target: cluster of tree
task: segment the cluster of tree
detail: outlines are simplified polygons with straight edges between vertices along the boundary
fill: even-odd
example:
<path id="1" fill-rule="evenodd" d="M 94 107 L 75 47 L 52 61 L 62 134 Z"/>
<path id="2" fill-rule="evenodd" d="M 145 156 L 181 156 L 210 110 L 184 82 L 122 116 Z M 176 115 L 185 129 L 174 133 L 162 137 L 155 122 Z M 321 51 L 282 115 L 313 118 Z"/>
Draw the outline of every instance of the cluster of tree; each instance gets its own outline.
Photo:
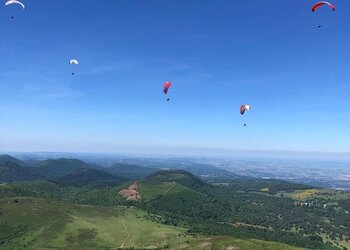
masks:
<path id="1" fill-rule="evenodd" d="M 230 188 L 238 191 L 239 190 L 249 192 L 259 192 L 264 189 L 266 193 L 272 194 L 276 194 L 277 192 L 284 191 L 290 192 L 296 190 L 310 189 L 311 187 L 307 185 L 292 183 L 280 180 L 270 179 L 257 179 L 249 178 L 251 179 L 242 178 L 241 179 L 237 179 L 233 180 L 230 181 Z"/>

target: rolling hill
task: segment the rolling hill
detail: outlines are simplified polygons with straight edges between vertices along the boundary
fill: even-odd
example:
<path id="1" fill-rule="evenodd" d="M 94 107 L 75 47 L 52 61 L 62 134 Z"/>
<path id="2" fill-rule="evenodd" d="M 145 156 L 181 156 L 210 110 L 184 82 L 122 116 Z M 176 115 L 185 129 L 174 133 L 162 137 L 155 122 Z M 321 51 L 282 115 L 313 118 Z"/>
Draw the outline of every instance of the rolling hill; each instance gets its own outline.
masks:
<path id="1" fill-rule="evenodd" d="M 38 179 L 43 178 L 43 177 L 38 170 L 37 172 L 36 169 L 22 166 L 23 163 L 15 158 L 12 157 L 7 155 L 1 155 L 0 158 L 0 182 L 9 182 L 23 180 L 34 180 Z"/>
<path id="2" fill-rule="evenodd" d="M 19 165 L 23 165 L 24 163 L 18 159 L 13 157 L 9 155 L 3 154 L 5 155 L 0 155 L 0 164 L 4 163 L 5 162 L 10 162 L 15 163 Z"/>
<path id="3" fill-rule="evenodd" d="M 159 171 L 159 169 L 148 167 L 144 167 L 136 165 L 126 164 L 120 163 L 116 163 L 109 167 L 103 168 L 103 170 L 109 172 L 113 174 L 117 174 L 117 175 L 131 180 L 140 179 L 145 177 L 155 172 Z"/>
<path id="4" fill-rule="evenodd" d="M 35 168 L 43 175 L 49 178 L 54 178 L 61 177 L 75 170 L 92 167 L 88 164 L 82 161 L 75 159 L 60 158 L 58 159 L 53 159 L 45 160 L 40 162 L 35 165 Z"/>
<path id="5" fill-rule="evenodd" d="M 114 186 L 119 184 L 124 181 L 125 181 L 125 179 L 116 175 L 106 172 L 102 170 L 90 168 L 81 168 L 83 169 L 78 169 L 71 172 L 70 173 L 63 176 L 55 179 L 54 181 L 62 185 L 75 186 L 93 185 L 96 186 Z"/>
<path id="6" fill-rule="evenodd" d="M 145 182 L 152 183 L 158 183 L 160 182 L 162 183 L 169 182 L 167 183 L 174 182 L 195 190 L 210 186 L 210 185 L 205 182 L 198 177 L 191 173 L 187 171 L 181 170 L 163 170 L 154 173 L 148 176 L 145 180 Z"/>

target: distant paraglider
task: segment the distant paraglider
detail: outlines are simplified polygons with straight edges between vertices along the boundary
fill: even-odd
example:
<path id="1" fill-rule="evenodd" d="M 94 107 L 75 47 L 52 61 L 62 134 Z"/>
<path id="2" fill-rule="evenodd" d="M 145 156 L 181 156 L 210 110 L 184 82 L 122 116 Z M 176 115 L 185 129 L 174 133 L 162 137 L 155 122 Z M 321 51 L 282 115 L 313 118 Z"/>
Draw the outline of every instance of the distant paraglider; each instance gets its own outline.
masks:
<path id="1" fill-rule="evenodd" d="M 328 5 L 333 11 L 335 11 L 335 7 L 332 3 L 325 1 L 319 1 L 321 2 L 317 2 L 312 8 L 312 12 L 314 12 L 319 8 L 324 5 Z"/>
<path id="2" fill-rule="evenodd" d="M 321 2 L 317 2 L 314 6 L 313 4 L 312 11 L 313 12 L 317 11 L 316 10 L 322 6 L 326 5 L 330 7 L 333 11 L 335 11 L 335 7 L 332 3 L 325 1 L 319 1 Z M 320 24 L 316 27 L 320 28 L 323 26 Z"/>
<path id="3" fill-rule="evenodd" d="M 75 59 L 71 59 L 69 62 L 70 65 L 75 64 L 73 65 L 77 65 L 80 63 Z"/>
<path id="4" fill-rule="evenodd" d="M 245 104 L 241 106 L 240 109 L 240 114 L 243 115 L 244 115 L 244 114 L 246 110 L 250 111 L 251 107 L 250 105 Z"/>
<path id="5" fill-rule="evenodd" d="M 79 64 L 78 60 L 74 59 L 71 59 L 69 62 L 70 65 L 78 65 Z M 75 74 L 75 72 L 72 72 L 73 77 Z"/>
<path id="6" fill-rule="evenodd" d="M 26 9 L 25 5 L 21 2 L 17 0 L 8 0 L 5 4 L 6 6 L 14 4 L 18 4 L 19 5 L 25 10 Z"/>
<path id="7" fill-rule="evenodd" d="M 169 89 L 172 85 L 172 83 L 168 81 L 169 82 L 165 82 L 163 86 L 163 92 L 166 96 L 167 94 Z M 170 98 L 167 98 L 167 101 L 170 101 Z"/>
<path id="8" fill-rule="evenodd" d="M 24 11 L 26 8 L 26 6 L 21 2 L 17 0 L 9 0 L 7 1 L 6 1 L 5 5 L 8 6 L 14 4 L 16 5 L 20 5 L 23 9 Z M 14 19 L 14 16 L 11 16 L 11 19 Z"/>
<path id="9" fill-rule="evenodd" d="M 244 115 L 247 110 L 250 111 L 251 110 L 251 106 L 246 104 L 243 104 L 240 108 L 240 114 L 243 115 Z M 245 128 L 247 124 L 245 123 L 243 125 Z"/>

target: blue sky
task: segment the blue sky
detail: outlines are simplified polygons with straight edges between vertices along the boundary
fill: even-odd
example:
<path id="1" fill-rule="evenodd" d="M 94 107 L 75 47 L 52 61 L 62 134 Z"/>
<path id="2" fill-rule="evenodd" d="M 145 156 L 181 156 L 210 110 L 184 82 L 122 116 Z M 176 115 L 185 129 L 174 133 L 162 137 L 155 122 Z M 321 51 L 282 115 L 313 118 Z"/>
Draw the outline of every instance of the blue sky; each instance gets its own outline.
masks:
<path id="1" fill-rule="evenodd" d="M 333 1 L 337 8 L 336 13 L 325 7 L 314 13 L 310 12 L 314 1 L 255 1 L 161 0 L 52 1 L 22 1 L 28 5 L 25 12 L 17 6 L 0 6 L 0 151 L 34 151 L 145 152 L 149 149 L 168 148 L 172 150 L 188 148 L 216 148 L 221 149 L 350 152 L 350 72 L 349 68 L 350 48 L 350 1 Z M 164 81 L 172 81 L 173 85 L 169 92 L 170 102 L 166 102 L 161 88 Z M 253 109 L 244 117 L 239 116 L 239 105 L 249 103 Z M 70 58 L 77 58 L 80 64 L 74 68 L 67 64 Z M 77 72 L 73 78 L 71 71 Z"/>

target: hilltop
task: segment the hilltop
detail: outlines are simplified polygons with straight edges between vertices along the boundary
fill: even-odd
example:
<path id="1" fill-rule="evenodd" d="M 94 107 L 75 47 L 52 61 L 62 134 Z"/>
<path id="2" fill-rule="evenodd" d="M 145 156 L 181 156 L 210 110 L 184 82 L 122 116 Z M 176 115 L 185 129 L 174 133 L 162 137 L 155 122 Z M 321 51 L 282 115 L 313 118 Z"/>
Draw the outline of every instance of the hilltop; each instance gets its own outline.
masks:
<path id="1" fill-rule="evenodd" d="M 2 155 L 0 155 L 0 164 L 4 163 L 5 162 L 10 162 L 15 163 L 19 165 L 23 165 L 23 162 L 18 159 L 6 154 Z"/>
<path id="2" fill-rule="evenodd" d="M 145 177 L 155 172 L 159 171 L 159 169 L 148 167 L 143 167 L 138 165 L 130 164 L 116 163 L 103 169 L 106 171 L 128 179 L 140 179 Z"/>
<path id="3" fill-rule="evenodd" d="M 65 175 L 75 170 L 86 168 L 90 168 L 92 167 L 88 164 L 80 160 L 74 159 L 61 158 L 57 159 L 50 159 L 39 162 L 34 166 L 41 173 L 46 176 L 50 178 L 60 177 Z"/>
<path id="4" fill-rule="evenodd" d="M 24 167 L 23 165 L 25 165 L 21 161 L 8 155 L 0 155 L 0 182 L 9 182 L 21 180 L 33 180 L 43 178 L 39 171 L 37 171 L 33 168 Z"/>
<path id="5" fill-rule="evenodd" d="M 208 184 L 193 174 L 187 171 L 181 170 L 162 170 L 149 175 L 145 180 L 145 182 L 154 183 L 159 183 L 174 182 L 195 190 L 208 186 Z"/>

